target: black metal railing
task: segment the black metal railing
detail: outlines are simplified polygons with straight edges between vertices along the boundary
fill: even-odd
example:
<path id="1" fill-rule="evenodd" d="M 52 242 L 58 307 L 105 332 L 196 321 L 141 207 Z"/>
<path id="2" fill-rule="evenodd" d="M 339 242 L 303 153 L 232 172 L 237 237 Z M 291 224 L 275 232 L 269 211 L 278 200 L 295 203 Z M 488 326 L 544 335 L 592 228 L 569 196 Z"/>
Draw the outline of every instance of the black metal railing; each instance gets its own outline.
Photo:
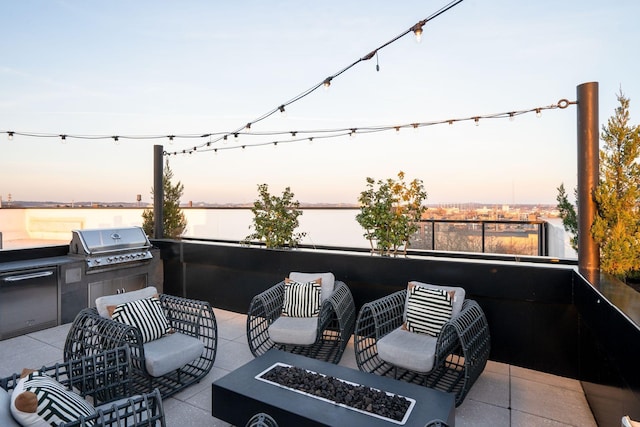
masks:
<path id="1" fill-rule="evenodd" d="M 463 220 L 427 219 L 420 221 L 418 230 L 411 239 L 410 244 L 411 249 L 419 249 L 443 251 L 471 252 L 505 254 L 532 256 L 548 256 L 547 222 L 543 221 L 480 220 Z"/>

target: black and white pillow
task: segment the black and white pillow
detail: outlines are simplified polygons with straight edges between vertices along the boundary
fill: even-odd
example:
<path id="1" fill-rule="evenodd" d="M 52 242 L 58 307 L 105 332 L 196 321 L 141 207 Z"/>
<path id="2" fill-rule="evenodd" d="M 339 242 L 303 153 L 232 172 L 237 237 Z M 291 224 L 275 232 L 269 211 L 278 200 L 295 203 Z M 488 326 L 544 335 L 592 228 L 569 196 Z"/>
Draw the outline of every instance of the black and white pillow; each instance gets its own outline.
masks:
<path id="1" fill-rule="evenodd" d="M 406 320 L 402 328 L 411 332 L 426 334 L 436 337 L 439 335 L 444 324 L 451 318 L 454 292 L 442 289 L 417 286 L 413 284 L 408 285 L 407 292 Z"/>
<path id="2" fill-rule="evenodd" d="M 156 297 L 150 297 L 117 305 L 113 309 L 111 317 L 112 319 L 135 327 L 140 330 L 145 343 L 159 338 L 172 331 L 168 321 L 162 309 L 159 299 Z M 108 310 L 111 311 L 111 306 Z"/>
<path id="3" fill-rule="evenodd" d="M 58 382 L 46 375 L 34 372 L 21 379 L 17 382 L 11 398 L 11 412 L 15 419 L 23 426 L 53 426 L 77 420 L 82 416 L 87 417 L 95 414 L 95 410 L 91 404 L 78 395 L 68 390 Z M 94 422 L 86 422 L 88 426 L 94 425 Z"/>
<path id="4" fill-rule="evenodd" d="M 317 279 L 309 282 L 303 283 L 286 278 L 284 286 L 284 299 L 282 311 L 282 316 L 295 317 L 317 317 L 320 311 L 322 290 L 321 279 Z"/>

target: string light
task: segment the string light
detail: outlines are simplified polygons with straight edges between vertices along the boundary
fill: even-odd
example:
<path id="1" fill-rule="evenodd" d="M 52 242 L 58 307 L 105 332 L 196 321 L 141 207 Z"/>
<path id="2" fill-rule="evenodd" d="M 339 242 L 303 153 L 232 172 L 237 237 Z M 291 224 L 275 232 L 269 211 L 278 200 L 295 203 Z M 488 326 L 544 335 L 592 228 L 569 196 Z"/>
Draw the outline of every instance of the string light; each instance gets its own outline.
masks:
<path id="1" fill-rule="evenodd" d="M 509 115 L 509 121 L 513 122 L 515 119 L 515 114 L 514 112 L 510 112 Z"/>
<path id="2" fill-rule="evenodd" d="M 516 111 L 512 110 L 502 113 L 483 115 L 475 115 L 467 118 L 449 119 L 440 121 L 418 122 L 401 125 L 396 124 L 388 126 L 384 125 L 361 127 L 352 127 L 332 129 L 319 129 L 311 130 L 247 132 L 242 134 L 248 137 L 290 135 L 290 140 L 280 140 L 276 142 L 291 142 L 306 141 L 313 142 L 314 138 L 329 139 L 352 135 L 356 133 L 364 134 L 388 131 L 395 131 L 395 134 L 399 134 L 402 128 L 412 128 L 416 130 L 420 127 L 431 126 L 441 124 L 448 124 L 452 126 L 454 122 L 469 121 L 477 122 L 481 119 L 490 119 L 507 118 L 511 121 L 517 116 L 533 112 L 537 115 L 541 115 L 542 110 L 564 109 L 577 103 L 575 101 L 571 102 L 566 99 L 562 99 L 556 103 L 548 106 Z M 6 133 L 10 141 L 17 135 L 29 137 L 48 138 L 60 138 L 65 141 L 73 138 L 89 140 L 111 139 L 118 144 L 121 139 L 143 140 L 173 137 L 175 139 L 184 137 L 189 138 L 194 137 L 194 134 L 180 135 L 160 135 L 156 136 L 124 135 L 111 136 L 101 135 L 83 135 L 36 133 L 0 130 L 0 134 Z M 199 146 L 195 146 L 191 149 L 171 152 L 164 151 L 163 155 L 169 155 L 185 154 L 195 152 L 207 152 L 213 150 L 217 153 L 217 149 L 212 147 L 213 143 L 212 136 L 221 135 L 216 141 L 221 140 L 225 143 L 224 149 L 232 149 L 240 147 L 226 145 L 229 134 L 238 139 L 240 132 L 235 132 L 223 132 L 204 134 L 198 134 L 198 138 L 207 137 L 209 141 Z M 245 144 L 246 149 L 256 146 L 265 145 L 265 143 L 258 144 Z M 303 138 L 295 138 L 300 134 L 304 134 Z M 274 144 L 274 141 L 267 144 Z"/>
<path id="3" fill-rule="evenodd" d="M 480 117 L 474 117 L 474 121 L 476 126 L 479 126 L 479 123 Z"/>
<path id="4" fill-rule="evenodd" d="M 328 77 L 292 98 L 288 101 L 265 113 L 251 122 L 254 124 L 267 118 L 279 111 L 283 113 L 285 107 L 292 104 L 309 95 L 317 89 L 322 86 L 328 89 L 330 87 L 332 80 L 349 70 L 359 63 L 371 59 L 375 54 L 377 62 L 377 51 L 390 45 L 409 33 L 413 32 L 417 35 L 415 30 L 419 27 L 421 32 L 423 26 L 428 22 L 444 13 L 462 2 L 464 0 L 452 0 L 452 1 L 425 19 L 420 21 L 416 24 L 372 51 L 367 55 L 358 59 L 341 70 Z M 208 137 L 212 135 L 219 136 L 215 140 L 204 143 L 199 147 L 208 147 L 213 143 L 227 140 L 227 135 L 232 134 L 237 137 L 237 134 L 244 128 L 240 128 L 232 132 L 217 133 L 202 135 L 198 134 L 180 135 L 175 135 L 175 138 L 201 138 Z M 114 138 L 114 142 L 119 140 L 112 136 L 96 135 L 72 135 L 68 134 L 68 138 L 89 139 L 103 139 Z M 165 136 L 126 136 L 120 135 L 119 138 L 125 139 L 159 139 L 167 137 Z M 25 136 L 40 137 L 48 137 L 53 135 L 47 134 L 30 133 Z M 7 132 L 9 139 L 12 139 L 15 132 Z M 375 69 L 379 70 L 379 63 Z"/>
<path id="5" fill-rule="evenodd" d="M 287 117 L 287 113 L 284 105 L 280 105 L 278 108 L 281 114 L 281 117 Z"/>
<path id="6" fill-rule="evenodd" d="M 414 32 L 416 38 L 416 42 L 420 43 L 422 38 L 423 31 L 423 27 L 424 23 L 420 22 L 421 23 L 418 23 L 412 27 L 412 31 Z"/>
<path id="7" fill-rule="evenodd" d="M 539 118 L 540 118 L 542 114 L 541 113 L 541 108 L 537 108 L 535 109 L 536 113 L 536 117 Z"/>

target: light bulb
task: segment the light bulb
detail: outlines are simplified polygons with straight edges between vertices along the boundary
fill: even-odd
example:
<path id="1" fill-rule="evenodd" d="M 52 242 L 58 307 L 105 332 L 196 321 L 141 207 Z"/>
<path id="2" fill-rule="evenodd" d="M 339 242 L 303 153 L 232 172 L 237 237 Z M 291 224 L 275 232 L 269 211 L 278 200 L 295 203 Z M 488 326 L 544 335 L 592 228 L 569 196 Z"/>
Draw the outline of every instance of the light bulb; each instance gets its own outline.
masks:
<path id="1" fill-rule="evenodd" d="M 8 132 L 8 140 L 10 141 L 14 140 L 13 139 L 14 132 Z"/>
<path id="2" fill-rule="evenodd" d="M 223 144 L 226 144 L 228 139 L 228 135 L 224 135 L 223 138 Z"/>
<path id="3" fill-rule="evenodd" d="M 476 126 L 479 126 L 479 117 L 475 117 L 474 120 Z"/>
<path id="4" fill-rule="evenodd" d="M 537 108 L 535 109 L 536 113 L 536 117 L 540 118 L 541 116 L 541 108 Z"/>
<path id="5" fill-rule="evenodd" d="M 330 88 L 332 77 L 329 77 L 325 79 L 323 83 L 324 88 L 327 90 Z"/>
<path id="6" fill-rule="evenodd" d="M 280 114 L 281 112 L 281 117 L 285 118 L 287 117 L 287 113 L 285 109 L 284 105 L 281 105 L 279 108 Z"/>
<path id="7" fill-rule="evenodd" d="M 515 114 L 516 113 L 512 112 L 510 113 L 509 114 L 509 120 L 513 122 L 515 118 Z"/>
<path id="8" fill-rule="evenodd" d="M 396 132 L 395 133 L 396 136 L 399 136 L 400 134 L 400 126 L 396 126 L 395 129 Z"/>
<path id="9" fill-rule="evenodd" d="M 412 126 L 414 130 L 415 133 L 418 133 L 419 128 L 418 123 L 413 123 Z"/>
<path id="10" fill-rule="evenodd" d="M 61 136 L 60 134 L 61 141 L 64 145 L 66 142 L 66 135 L 62 134 Z"/>
<path id="11" fill-rule="evenodd" d="M 416 38 L 416 42 L 420 43 L 422 38 L 423 30 L 423 24 L 419 23 L 412 28 Z"/>
<path id="12" fill-rule="evenodd" d="M 350 130 L 350 131 L 349 135 L 351 139 L 354 139 L 356 136 L 356 130 L 357 129 L 353 128 L 351 129 Z"/>

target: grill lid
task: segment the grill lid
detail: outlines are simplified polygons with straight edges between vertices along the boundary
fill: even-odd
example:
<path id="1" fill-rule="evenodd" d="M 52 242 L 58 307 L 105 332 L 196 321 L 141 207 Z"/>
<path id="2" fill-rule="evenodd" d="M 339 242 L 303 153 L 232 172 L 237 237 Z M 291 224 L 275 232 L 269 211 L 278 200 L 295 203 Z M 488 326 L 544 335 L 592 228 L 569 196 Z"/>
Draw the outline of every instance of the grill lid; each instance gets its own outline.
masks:
<path id="1" fill-rule="evenodd" d="M 150 249 L 151 245 L 146 235 L 141 227 L 128 227 L 126 228 L 73 230 L 70 245 L 70 255 L 81 257 L 86 260 L 86 265 L 89 270 L 108 268 L 120 265 L 124 266 L 149 260 L 153 258 Z"/>
<path id="2" fill-rule="evenodd" d="M 91 255 L 115 251 L 146 249 L 151 247 L 149 240 L 141 227 L 130 227 L 126 228 L 94 229 L 73 230 L 70 248 L 70 253 L 74 254 Z"/>

